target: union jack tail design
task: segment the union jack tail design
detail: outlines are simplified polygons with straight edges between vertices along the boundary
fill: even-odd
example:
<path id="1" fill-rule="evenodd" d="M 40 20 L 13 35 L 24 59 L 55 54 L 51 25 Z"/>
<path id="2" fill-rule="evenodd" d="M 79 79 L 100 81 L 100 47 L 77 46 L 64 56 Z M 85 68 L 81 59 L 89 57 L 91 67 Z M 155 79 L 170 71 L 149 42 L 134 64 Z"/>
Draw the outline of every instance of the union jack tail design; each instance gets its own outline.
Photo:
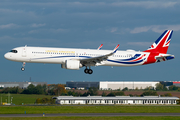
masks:
<path id="1" fill-rule="evenodd" d="M 166 54 L 171 40 L 171 35 L 172 37 L 173 30 L 168 30 L 164 31 L 164 32 L 151 46 L 145 51 L 143 52 L 150 52 L 159 53 Z"/>

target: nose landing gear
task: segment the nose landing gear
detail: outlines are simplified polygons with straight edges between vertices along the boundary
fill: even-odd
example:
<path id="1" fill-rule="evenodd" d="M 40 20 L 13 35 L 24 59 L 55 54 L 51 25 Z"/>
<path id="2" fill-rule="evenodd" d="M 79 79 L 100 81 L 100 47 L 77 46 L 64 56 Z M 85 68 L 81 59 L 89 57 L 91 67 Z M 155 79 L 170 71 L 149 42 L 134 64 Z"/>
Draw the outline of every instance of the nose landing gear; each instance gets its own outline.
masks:
<path id="1" fill-rule="evenodd" d="M 89 68 L 89 69 L 86 67 L 87 68 L 83 71 L 87 74 L 92 74 L 93 72 L 93 70 Z"/>
<path id="2" fill-rule="evenodd" d="M 25 64 L 27 63 L 23 62 L 22 66 L 24 66 L 20 69 L 23 71 L 25 70 Z"/>

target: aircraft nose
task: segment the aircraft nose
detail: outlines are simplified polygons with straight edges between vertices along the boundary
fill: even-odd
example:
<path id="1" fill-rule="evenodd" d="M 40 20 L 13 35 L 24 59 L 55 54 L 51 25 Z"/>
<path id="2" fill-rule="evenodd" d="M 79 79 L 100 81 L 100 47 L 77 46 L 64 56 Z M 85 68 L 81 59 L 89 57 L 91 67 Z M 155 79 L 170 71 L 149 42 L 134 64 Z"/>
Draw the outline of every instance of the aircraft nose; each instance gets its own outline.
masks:
<path id="1" fill-rule="evenodd" d="M 7 52 L 4 56 L 5 59 L 9 59 L 10 56 L 9 56 Z"/>

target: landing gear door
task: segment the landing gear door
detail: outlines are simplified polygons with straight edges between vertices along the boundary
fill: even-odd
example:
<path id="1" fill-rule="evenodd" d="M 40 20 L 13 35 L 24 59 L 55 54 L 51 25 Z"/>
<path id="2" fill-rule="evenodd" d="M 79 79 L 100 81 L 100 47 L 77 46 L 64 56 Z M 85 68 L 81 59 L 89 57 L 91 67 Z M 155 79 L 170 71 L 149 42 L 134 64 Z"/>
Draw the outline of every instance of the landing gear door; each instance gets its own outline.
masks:
<path id="1" fill-rule="evenodd" d="M 26 57 L 27 55 L 27 47 L 26 46 L 22 48 L 22 57 Z"/>

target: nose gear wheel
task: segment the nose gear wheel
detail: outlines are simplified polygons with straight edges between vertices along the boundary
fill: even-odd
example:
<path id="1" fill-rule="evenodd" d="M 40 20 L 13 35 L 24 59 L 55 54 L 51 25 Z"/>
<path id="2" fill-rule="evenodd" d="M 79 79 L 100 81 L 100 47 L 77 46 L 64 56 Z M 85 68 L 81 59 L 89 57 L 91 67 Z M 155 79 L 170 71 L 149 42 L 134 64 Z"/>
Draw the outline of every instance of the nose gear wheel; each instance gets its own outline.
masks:
<path id="1" fill-rule="evenodd" d="M 27 63 L 23 62 L 22 66 L 24 66 L 20 69 L 23 71 L 25 70 L 25 64 Z"/>

